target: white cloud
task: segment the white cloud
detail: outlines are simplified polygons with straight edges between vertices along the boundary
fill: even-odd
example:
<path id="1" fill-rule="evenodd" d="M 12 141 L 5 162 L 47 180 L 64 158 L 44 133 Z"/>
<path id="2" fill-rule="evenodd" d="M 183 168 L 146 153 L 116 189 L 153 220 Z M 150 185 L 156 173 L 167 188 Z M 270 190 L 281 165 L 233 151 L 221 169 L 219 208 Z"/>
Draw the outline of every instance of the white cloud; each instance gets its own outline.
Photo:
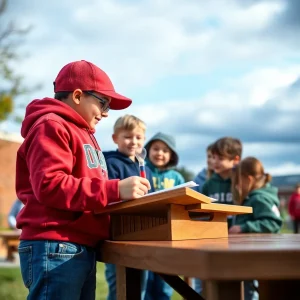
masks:
<path id="1" fill-rule="evenodd" d="M 298 78 L 300 71 L 300 64 L 292 67 L 282 67 L 260 68 L 246 75 L 241 83 L 240 87 L 243 91 L 248 90 L 249 100 L 250 105 L 256 106 L 260 106 L 267 102 L 270 98 L 274 97 L 280 93 L 281 89 L 287 87 L 293 83 Z"/>
<path id="2" fill-rule="evenodd" d="M 258 2 L 251 6 L 246 9 L 242 6 L 238 8 L 235 5 L 227 6 L 227 9 L 221 17 L 224 23 L 225 27 L 229 29 L 233 32 L 236 31 L 243 32 L 247 31 L 252 32 L 256 32 L 265 28 L 272 20 L 275 14 L 282 12 L 285 6 L 283 2 Z M 239 24 L 238 28 L 235 27 Z"/>
<path id="3" fill-rule="evenodd" d="M 24 25 L 31 23 L 35 26 L 28 37 L 28 41 L 24 49 L 30 52 L 30 56 L 17 66 L 29 86 L 39 82 L 44 84 L 43 89 L 33 93 L 32 97 L 51 96 L 53 92 L 52 82 L 62 66 L 72 60 L 85 59 L 94 62 L 109 74 L 118 92 L 126 94 L 137 89 L 142 92 L 139 99 L 143 99 L 143 87 L 150 87 L 154 94 L 155 105 L 135 102 L 129 109 L 123 112 L 111 112 L 110 118 L 102 121 L 97 130 L 97 137 L 102 147 L 106 150 L 116 148 L 111 139 L 113 124 L 117 117 L 126 113 L 135 114 L 146 122 L 148 126 L 147 134 L 148 138 L 159 130 L 173 133 L 176 137 L 182 163 L 186 165 L 196 172 L 203 166 L 206 145 L 221 136 L 231 134 L 245 139 L 245 153 L 261 155 L 271 169 L 280 164 L 284 170 L 291 170 L 290 163 L 296 168 L 300 163 L 294 155 L 297 143 L 291 143 L 297 136 L 300 95 L 289 87 L 299 78 L 300 68 L 300 59 L 297 46 L 292 42 L 281 42 L 269 26 L 283 10 L 287 4 L 283 1 L 257 1 L 254 5 L 246 6 L 239 1 L 193 1 L 175 0 L 163 1 L 155 0 L 127 2 L 102 0 L 85 2 L 65 0 L 50 3 L 34 0 L 17 4 L 16 0 L 11 0 L 11 15 Z M 168 78 L 212 74 L 217 76 L 223 71 L 220 87 L 214 84 L 203 94 L 200 83 L 194 87 L 194 92 L 179 99 L 161 96 L 157 83 Z M 9 122 L 1 124 L 1 128 L 10 128 Z M 274 140 L 281 144 L 274 146 Z M 286 147 L 286 139 L 290 144 Z"/>
<path id="4" fill-rule="evenodd" d="M 231 135 L 238 137 L 243 141 L 244 147 L 243 156 L 255 156 L 265 162 L 267 167 L 272 170 L 278 166 L 282 161 L 287 160 L 287 164 L 283 164 L 282 172 L 290 173 L 291 169 L 287 167 L 293 161 L 298 161 L 299 143 L 292 140 L 298 136 L 298 131 L 289 129 L 297 127 L 300 110 L 300 106 L 294 108 L 294 115 L 288 110 L 281 110 L 279 106 L 286 102 L 282 99 L 293 83 L 291 79 L 297 78 L 297 65 L 293 69 L 288 68 L 258 69 L 235 80 L 235 86 L 241 87 L 235 90 L 232 82 L 228 80 L 228 85 L 216 92 L 209 93 L 202 98 L 196 99 L 168 99 L 158 110 L 156 106 L 137 104 L 125 112 L 136 115 L 145 120 L 148 126 L 147 133 L 148 138 L 158 131 L 164 131 L 168 133 L 173 133 L 176 139 L 181 163 L 187 166 L 196 173 L 205 163 L 205 149 L 207 145 L 222 136 Z M 264 89 L 266 97 L 262 102 L 253 104 L 251 98 L 256 87 L 262 85 L 262 81 L 267 83 Z M 108 131 L 112 126 L 116 118 L 109 120 L 109 126 L 104 128 Z M 289 144 L 282 139 L 289 138 Z M 118 112 L 117 116 L 121 116 L 124 112 Z M 188 103 L 183 109 L 182 103 Z M 276 97 L 277 90 L 281 92 Z"/>
<path id="5" fill-rule="evenodd" d="M 51 8 L 46 4 L 35 3 L 24 15 L 18 15 L 20 22 L 29 21 L 35 26 L 29 39 L 36 48 L 32 49 L 31 56 L 20 67 L 20 71 L 28 76 L 28 81 L 38 79 L 46 84 L 54 78 L 53 70 L 59 70 L 67 61 L 84 58 L 89 59 L 101 66 L 110 74 L 117 86 L 123 89 L 138 85 L 149 85 L 163 77 L 173 74 L 193 74 L 207 71 L 217 66 L 234 60 L 255 58 L 259 55 L 270 55 L 271 45 L 266 45 L 264 39 L 255 36 L 283 6 L 278 3 L 259 3 L 248 8 L 241 7 L 233 1 L 202 1 L 200 6 L 199 1 L 149 1 L 126 3 L 105 0 L 101 1 L 93 1 L 83 4 L 76 0 L 72 6 L 73 10 L 68 6 L 68 0 L 60 1 L 60 7 L 56 7 L 55 3 L 51 3 Z M 208 15 L 220 21 L 220 26 L 206 26 Z M 46 17 L 42 12 L 47 13 L 47 7 L 52 11 L 57 10 L 60 18 L 58 23 L 51 14 Z M 28 75 L 28 70 L 40 65 L 34 73 Z"/>
<path id="6" fill-rule="evenodd" d="M 290 175 L 299 174 L 300 172 L 300 164 L 296 164 L 292 162 L 286 162 L 286 163 L 271 167 L 267 172 L 274 176 L 279 175 Z"/>

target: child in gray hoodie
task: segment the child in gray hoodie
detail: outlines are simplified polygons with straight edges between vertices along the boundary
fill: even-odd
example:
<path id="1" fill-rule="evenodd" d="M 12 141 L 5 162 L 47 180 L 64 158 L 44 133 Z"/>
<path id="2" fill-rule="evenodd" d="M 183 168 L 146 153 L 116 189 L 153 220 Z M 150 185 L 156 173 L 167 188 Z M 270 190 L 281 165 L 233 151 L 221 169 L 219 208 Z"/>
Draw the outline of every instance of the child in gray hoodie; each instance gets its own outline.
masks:
<path id="1" fill-rule="evenodd" d="M 157 132 L 148 142 L 145 146 L 147 153 L 147 158 L 146 162 L 152 173 L 153 184 L 156 191 L 176 186 L 185 182 L 184 177 L 177 171 L 173 168 L 177 166 L 179 158 L 176 149 L 175 139 L 171 136 L 165 133 Z M 167 300 L 171 298 L 173 290 L 169 285 L 153 272 L 149 272 L 146 295 L 146 300 Z"/>

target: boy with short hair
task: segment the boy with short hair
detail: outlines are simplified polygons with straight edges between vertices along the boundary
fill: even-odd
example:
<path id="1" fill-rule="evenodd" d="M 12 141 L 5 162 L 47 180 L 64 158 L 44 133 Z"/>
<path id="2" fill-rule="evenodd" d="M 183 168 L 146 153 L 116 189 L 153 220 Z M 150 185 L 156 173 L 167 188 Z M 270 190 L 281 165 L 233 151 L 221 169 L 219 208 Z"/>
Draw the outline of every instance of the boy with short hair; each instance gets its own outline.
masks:
<path id="1" fill-rule="evenodd" d="M 232 168 L 239 163 L 241 158 L 242 152 L 242 144 L 240 140 L 235 138 L 229 137 L 224 137 L 217 140 L 213 145 L 211 150 L 213 155 L 214 163 L 214 173 L 208 181 L 204 184 L 203 188 L 202 193 L 217 200 L 218 203 L 229 204 L 233 204 L 232 194 L 231 189 L 231 177 Z"/>
<path id="2" fill-rule="evenodd" d="M 233 204 L 233 200 L 231 188 L 231 178 L 232 168 L 240 162 L 242 153 L 242 144 L 240 140 L 235 138 L 229 137 L 223 137 L 214 142 L 211 147 L 211 151 L 213 156 L 214 168 L 214 172 L 210 178 L 204 183 L 202 190 L 202 194 L 208 196 L 217 200 L 216 204 L 217 203 L 228 204 Z M 195 281 L 195 289 L 200 295 L 202 291 L 202 284 L 200 279 L 196 278 Z M 228 229 L 232 224 L 232 216 L 228 216 L 227 220 L 228 224 Z"/>
<path id="3" fill-rule="evenodd" d="M 85 61 L 76 61 L 68 64 L 62 68 L 54 82 L 55 99 L 47 98 L 32 101 L 27 107 L 21 131 L 24 141 L 17 152 L 16 175 L 16 188 L 17 196 L 25 205 L 17 218 L 17 227 L 22 230 L 19 249 L 21 271 L 24 283 L 29 290 L 28 299 L 79 299 L 94 300 L 96 285 L 96 248 L 99 242 L 109 237 L 109 217 L 105 215 L 97 215 L 92 212 L 102 208 L 111 202 L 135 198 L 145 195 L 150 187 L 149 180 L 135 176 L 122 180 L 108 180 L 104 157 L 94 135 L 96 125 L 103 117 L 107 117 L 109 109 L 124 109 L 131 104 L 131 100 L 116 93 L 112 84 L 106 73 L 92 63 Z"/>
<path id="4" fill-rule="evenodd" d="M 118 118 L 114 125 L 114 129 L 112 137 L 115 144 L 117 144 L 117 150 L 105 152 L 103 153 L 107 162 L 108 172 L 109 179 L 123 179 L 132 176 L 139 176 L 139 164 L 135 156 L 136 153 L 140 151 L 144 146 L 146 126 L 142 120 L 132 115 L 125 115 L 119 118 Z M 112 264 L 105 264 L 105 274 L 108 285 L 108 295 L 107 300 L 116 300 L 116 267 Z M 142 287 L 142 298 L 144 300 L 147 277 L 147 271 L 143 272 Z M 146 166 L 146 174 L 151 186 L 150 192 L 154 192 L 152 178 L 150 169 Z"/>

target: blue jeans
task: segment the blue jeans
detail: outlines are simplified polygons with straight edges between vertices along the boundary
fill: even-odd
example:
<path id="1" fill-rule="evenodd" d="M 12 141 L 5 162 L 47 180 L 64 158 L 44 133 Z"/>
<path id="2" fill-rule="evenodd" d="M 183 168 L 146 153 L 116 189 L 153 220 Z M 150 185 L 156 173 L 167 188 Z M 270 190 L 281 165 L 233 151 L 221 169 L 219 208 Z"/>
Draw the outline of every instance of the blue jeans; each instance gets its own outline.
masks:
<path id="1" fill-rule="evenodd" d="M 245 281 L 244 282 L 244 299 L 247 300 L 257 300 L 259 299 L 259 295 L 257 291 L 258 287 L 258 281 L 256 280 L 250 281 L 252 280 L 247 280 Z"/>
<path id="2" fill-rule="evenodd" d="M 96 280 L 96 254 L 93 249 L 85 246 L 69 242 L 44 240 L 21 240 L 18 248 L 20 259 L 21 272 L 24 284 L 28 288 L 29 292 L 27 300 L 39 300 L 44 299 L 51 300 L 55 299 L 60 300 L 95 300 Z"/>
<path id="3" fill-rule="evenodd" d="M 173 289 L 158 275 L 150 271 L 149 270 L 148 278 L 146 294 L 145 300 L 170 300 L 173 293 Z"/>
<path id="4" fill-rule="evenodd" d="M 105 275 L 108 286 L 108 293 L 107 300 L 116 300 L 116 266 L 113 264 L 105 264 Z M 146 287 L 148 279 L 148 271 L 142 271 L 141 278 L 141 300 L 145 300 Z"/>
<path id="5" fill-rule="evenodd" d="M 193 278 L 193 287 L 195 291 L 199 294 L 203 293 L 202 292 L 202 283 L 201 279 L 197 278 Z"/>

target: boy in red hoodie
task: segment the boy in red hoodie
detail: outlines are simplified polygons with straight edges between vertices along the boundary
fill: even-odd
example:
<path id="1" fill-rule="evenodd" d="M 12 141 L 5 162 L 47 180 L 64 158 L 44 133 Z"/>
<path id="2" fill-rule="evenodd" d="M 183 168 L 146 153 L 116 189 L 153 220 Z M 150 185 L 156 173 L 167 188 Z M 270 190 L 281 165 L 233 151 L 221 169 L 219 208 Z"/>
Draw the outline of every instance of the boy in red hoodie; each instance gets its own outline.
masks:
<path id="1" fill-rule="evenodd" d="M 294 232 L 294 233 L 298 233 L 299 229 L 300 221 L 300 184 L 297 184 L 295 188 L 295 191 L 291 196 L 289 200 L 288 206 L 288 210 L 293 222 Z"/>
<path id="2" fill-rule="evenodd" d="M 135 176 L 120 180 L 108 180 L 105 159 L 94 136 L 95 126 L 103 117 L 107 117 L 109 109 L 125 109 L 131 104 L 131 100 L 116 93 L 112 84 L 106 73 L 92 63 L 85 61 L 77 61 L 68 64 L 62 68 L 54 82 L 54 98 L 47 98 L 32 101 L 27 107 L 21 131 L 24 141 L 17 152 L 16 177 L 16 188 L 17 196 L 25 205 L 17 218 L 17 227 L 22 230 L 19 252 L 21 272 L 25 286 L 29 289 L 28 299 L 77 299 L 94 300 L 96 285 L 96 246 L 103 240 L 109 238 L 109 216 L 96 215 L 92 212 L 100 209 L 112 202 L 140 197 L 147 193 L 150 186 L 147 179 Z"/>

